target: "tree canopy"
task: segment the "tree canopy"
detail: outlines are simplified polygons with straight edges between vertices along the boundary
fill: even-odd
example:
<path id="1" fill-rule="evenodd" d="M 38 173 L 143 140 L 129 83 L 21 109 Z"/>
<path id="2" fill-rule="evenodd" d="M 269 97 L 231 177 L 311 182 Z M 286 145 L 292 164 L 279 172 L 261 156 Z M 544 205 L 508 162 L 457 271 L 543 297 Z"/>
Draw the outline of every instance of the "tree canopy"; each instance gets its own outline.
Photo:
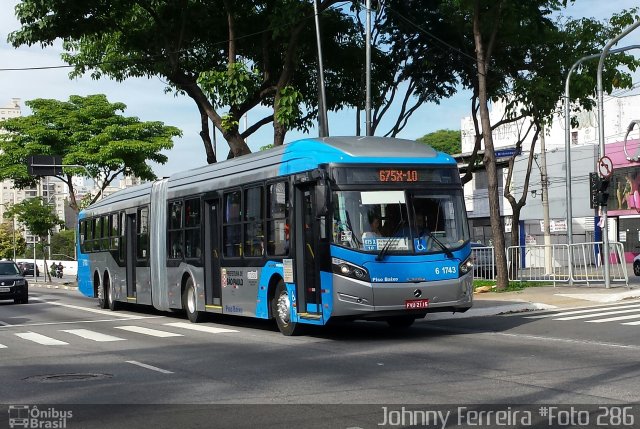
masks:
<path id="1" fill-rule="evenodd" d="M 64 176 L 56 176 L 67 184 L 71 199 L 70 206 L 78 210 L 72 179 L 73 175 L 98 179 L 102 192 L 119 174 L 133 175 L 145 180 L 152 180 L 156 177 L 147 161 L 164 164 L 168 158 L 160 151 L 172 148 L 172 138 L 181 135 L 180 129 L 156 121 L 144 122 L 135 117 L 126 117 L 119 114 L 127 107 L 122 103 L 110 103 L 104 94 L 86 96 L 71 96 L 67 102 L 50 99 L 36 99 L 24 103 L 33 110 L 31 115 L 13 118 L 0 122 L 0 129 L 7 132 L 0 135 L 0 180 L 12 179 L 17 187 L 32 186 L 37 179 L 28 174 L 26 164 L 30 155 L 60 155 L 64 165 L 78 165 L 85 168 L 64 168 Z"/>
<path id="2" fill-rule="evenodd" d="M 458 131 L 442 129 L 425 135 L 417 139 L 417 141 L 428 144 L 437 150 L 447 153 L 451 155 L 458 154 L 461 152 L 461 133 L 458 129 Z"/>
<path id="3" fill-rule="evenodd" d="M 26 249 L 26 242 L 21 230 L 15 230 L 11 221 L 3 221 L 0 225 L 0 258 L 11 260 L 13 260 L 15 255 L 22 255 Z"/>
<path id="4" fill-rule="evenodd" d="M 63 59 L 75 67 L 71 75 L 75 76 L 90 72 L 92 77 L 107 76 L 120 81 L 130 77 L 157 76 L 168 82 L 169 88 L 192 98 L 197 105 L 202 127 L 201 135 L 209 163 L 216 159 L 209 135 L 209 120 L 221 132 L 229 144 L 233 157 L 250 152 L 244 140 L 264 125 L 274 124 L 274 145 L 282 144 L 287 130 L 293 128 L 306 129 L 317 112 L 317 61 L 313 6 L 306 0 L 233 1 L 224 0 L 214 5 L 200 0 L 120 1 L 87 0 L 71 4 L 54 0 L 23 0 L 14 10 L 22 27 L 8 36 L 13 46 L 40 44 L 47 47 L 59 39 L 64 40 Z M 352 60 L 362 54 L 361 38 L 353 21 L 344 8 L 332 8 L 340 0 L 322 0 L 319 7 L 323 24 L 323 37 L 329 109 L 337 109 L 349 104 L 361 91 L 362 66 Z M 263 115 L 243 133 L 239 131 L 239 122 L 243 115 L 257 106 L 267 106 L 272 112 Z"/>

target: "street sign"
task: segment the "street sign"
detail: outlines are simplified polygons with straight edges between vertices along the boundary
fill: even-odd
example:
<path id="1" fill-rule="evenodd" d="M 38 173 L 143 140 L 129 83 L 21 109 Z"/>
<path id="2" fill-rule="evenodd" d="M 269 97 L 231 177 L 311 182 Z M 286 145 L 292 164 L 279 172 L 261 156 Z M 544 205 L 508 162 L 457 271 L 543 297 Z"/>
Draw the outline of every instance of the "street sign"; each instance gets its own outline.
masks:
<path id="1" fill-rule="evenodd" d="M 60 156 L 41 155 L 34 155 L 29 157 L 27 163 L 28 173 L 32 176 L 55 176 L 63 174 L 62 159 Z"/>
<path id="2" fill-rule="evenodd" d="M 611 159 L 607 156 L 603 156 L 598 162 L 598 166 L 597 167 L 599 175 L 604 178 L 608 178 L 612 175 L 613 171 L 613 164 Z"/>

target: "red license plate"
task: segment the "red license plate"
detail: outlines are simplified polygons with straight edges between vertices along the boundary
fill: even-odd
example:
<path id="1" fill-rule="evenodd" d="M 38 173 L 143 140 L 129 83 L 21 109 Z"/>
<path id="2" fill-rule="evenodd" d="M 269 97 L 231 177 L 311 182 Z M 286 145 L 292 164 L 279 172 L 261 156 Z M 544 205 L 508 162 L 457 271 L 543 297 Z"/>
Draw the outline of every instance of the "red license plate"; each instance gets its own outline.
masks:
<path id="1" fill-rule="evenodd" d="M 405 300 L 405 308 L 408 309 L 424 309 L 428 308 L 429 304 L 429 300 L 427 299 L 418 299 L 416 300 Z"/>

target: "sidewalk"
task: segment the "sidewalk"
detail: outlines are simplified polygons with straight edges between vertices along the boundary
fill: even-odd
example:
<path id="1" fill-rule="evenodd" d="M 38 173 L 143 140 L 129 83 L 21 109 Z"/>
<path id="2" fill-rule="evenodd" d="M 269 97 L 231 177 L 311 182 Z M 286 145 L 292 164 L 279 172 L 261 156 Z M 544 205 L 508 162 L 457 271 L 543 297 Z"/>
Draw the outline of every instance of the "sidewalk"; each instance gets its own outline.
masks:
<path id="1" fill-rule="evenodd" d="M 602 284 L 587 286 L 551 286 L 529 287 L 521 291 L 497 293 L 493 292 L 474 294 L 474 307 L 465 313 L 455 317 L 470 317 L 529 311 L 584 307 L 621 302 L 625 300 L 640 299 L 640 285 L 633 284 L 629 287 L 617 284 L 608 289 Z"/>

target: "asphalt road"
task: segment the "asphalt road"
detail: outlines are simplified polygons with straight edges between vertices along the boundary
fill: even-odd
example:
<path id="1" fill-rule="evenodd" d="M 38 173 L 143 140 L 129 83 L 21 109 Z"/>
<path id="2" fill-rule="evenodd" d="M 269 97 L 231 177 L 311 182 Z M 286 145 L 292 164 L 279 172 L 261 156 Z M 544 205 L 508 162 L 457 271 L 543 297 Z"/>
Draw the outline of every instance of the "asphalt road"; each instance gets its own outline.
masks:
<path id="1" fill-rule="evenodd" d="M 407 404 L 449 406 L 486 404 L 500 408 L 520 404 L 616 404 L 640 402 L 640 325 L 621 324 L 640 320 L 640 302 L 627 302 L 567 315 L 548 312 L 418 322 L 406 331 L 392 331 L 385 323 L 369 322 L 341 323 L 315 330 L 302 337 L 283 337 L 272 322 L 230 317 L 211 317 L 208 322 L 191 326 L 181 314 L 162 313 L 151 310 L 110 312 L 98 309 L 94 301 L 80 296 L 74 291 L 33 289 L 28 306 L 0 302 L 0 403 L 7 405 L 42 404 L 75 410 L 75 427 L 148 427 L 151 421 L 155 427 L 262 427 L 380 427 L 382 406 Z M 629 315 L 625 320 L 598 322 L 593 321 Z"/>

